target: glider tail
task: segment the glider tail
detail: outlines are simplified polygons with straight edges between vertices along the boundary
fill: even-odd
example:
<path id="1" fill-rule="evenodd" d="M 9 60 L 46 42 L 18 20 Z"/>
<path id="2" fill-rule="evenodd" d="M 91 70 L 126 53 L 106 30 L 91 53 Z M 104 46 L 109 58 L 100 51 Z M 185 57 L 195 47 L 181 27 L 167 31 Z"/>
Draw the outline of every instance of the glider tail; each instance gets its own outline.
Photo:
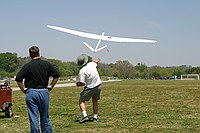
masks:
<path id="1" fill-rule="evenodd" d="M 96 46 L 95 51 L 98 49 L 99 45 L 102 40 L 103 39 L 99 39 L 99 40 Z M 104 36 L 105 32 L 104 32 L 100 35 L 103 36 Z"/>
<path id="2" fill-rule="evenodd" d="M 107 47 L 107 45 L 104 46 L 100 48 L 96 49 L 95 48 L 95 52 L 97 52 Z"/>
<path id="3" fill-rule="evenodd" d="M 83 42 L 85 46 L 87 46 L 94 54 L 95 52 L 95 51 L 88 43 L 84 42 Z"/>

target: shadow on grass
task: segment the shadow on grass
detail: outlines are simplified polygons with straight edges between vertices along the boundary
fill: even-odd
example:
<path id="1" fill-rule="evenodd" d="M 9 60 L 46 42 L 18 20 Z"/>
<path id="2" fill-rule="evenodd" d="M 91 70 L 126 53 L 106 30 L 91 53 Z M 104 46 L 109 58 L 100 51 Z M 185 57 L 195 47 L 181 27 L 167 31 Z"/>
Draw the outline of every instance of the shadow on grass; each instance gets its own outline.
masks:
<path id="1" fill-rule="evenodd" d="M 82 123 L 95 122 L 93 120 L 93 116 L 91 115 L 88 116 L 89 120 L 85 122 Z M 80 119 L 78 119 L 73 122 L 75 122 L 79 123 Z M 80 124 L 82 124 L 81 122 Z"/>
<path id="2" fill-rule="evenodd" d="M 5 115 L 2 114 L 5 114 L 5 111 L 1 110 L 0 113 L 0 119 L 5 118 L 6 118 Z"/>
<path id="3" fill-rule="evenodd" d="M 7 117 L 4 116 L 0 115 L 0 119 L 3 119 Z"/>
<path id="4" fill-rule="evenodd" d="M 59 115 L 66 116 L 75 116 L 77 114 L 71 114 L 67 113 L 69 114 L 61 114 Z"/>
<path id="5" fill-rule="evenodd" d="M 85 122 L 79 124 L 81 124 L 90 122 L 94 122 L 92 121 L 94 120 L 89 118 L 89 120 Z M 79 123 L 80 120 L 76 120 L 73 122 Z"/>

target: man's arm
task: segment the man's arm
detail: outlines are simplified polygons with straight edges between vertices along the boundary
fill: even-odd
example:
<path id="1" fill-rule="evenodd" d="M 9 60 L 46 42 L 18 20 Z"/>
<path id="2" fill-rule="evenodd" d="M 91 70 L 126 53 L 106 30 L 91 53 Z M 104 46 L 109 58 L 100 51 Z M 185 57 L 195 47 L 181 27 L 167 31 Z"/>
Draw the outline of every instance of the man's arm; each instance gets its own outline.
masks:
<path id="1" fill-rule="evenodd" d="M 52 83 L 51 81 L 50 85 L 46 88 L 50 91 L 53 89 L 57 82 L 59 78 L 53 78 Z"/>
<path id="2" fill-rule="evenodd" d="M 22 82 L 17 82 L 18 85 L 20 89 L 23 93 L 27 93 L 26 92 L 25 88 Z"/>
<path id="3" fill-rule="evenodd" d="M 77 82 L 76 85 L 77 87 L 84 86 L 85 86 L 85 83 L 81 82 Z"/>

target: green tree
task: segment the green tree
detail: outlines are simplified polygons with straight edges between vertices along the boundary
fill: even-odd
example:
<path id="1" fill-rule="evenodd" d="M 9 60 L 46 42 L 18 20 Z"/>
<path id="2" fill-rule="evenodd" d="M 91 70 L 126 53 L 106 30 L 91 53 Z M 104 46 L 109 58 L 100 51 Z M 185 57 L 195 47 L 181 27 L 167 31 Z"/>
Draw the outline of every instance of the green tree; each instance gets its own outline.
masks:
<path id="1" fill-rule="evenodd" d="M 192 67 L 188 68 L 185 72 L 188 74 L 200 74 L 200 67 Z"/>
<path id="2" fill-rule="evenodd" d="M 100 76 L 111 76 L 112 74 L 111 75 L 112 71 L 112 66 L 114 65 L 111 64 L 99 63 L 97 68 Z"/>
<path id="3" fill-rule="evenodd" d="M 134 77 L 138 78 L 142 78 L 143 79 L 148 77 L 148 68 L 145 64 L 141 63 L 139 63 L 134 67 L 136 71 L 136 76 Z"/>
<path id="4" fill-rule="evenodd" d="M 149 78 L 153 78 L 160 77 L 160 73 L 158 72 L 162 69 L 161 68 L 160 66 L 153 66 L 149 68 L 148 71 L 148 76 Z"/>
<path id="5" fill-rule="evenodd" d="M 184 69 L 186 68 L 184 68 L 180 66 L 181 67 L 175 67 L 173 71 L 171 76 L 175 76 L 175 75 L 180 77 L 182 74 L 186 74 L 185 73 Z"/>
<path id="6" fill-rule="evenodd" d="M 79 68 L 75 62 L 64 62 L 62 66 L 63 71 L 64 71 L 63 75 L 66 76 L 73 76 L 78 75 L 79 71 Z"/>
<path id="7" fill-rule="evenodd" d="M 112 74 L 115 74 L 112 76 L 116 76 L 123 79 L 128 78 L 133 78 L 135 74 L 135 71 L 131 63 L 125 60 L 126 61 L 117 61 L 115 65 L 114 65 L 112 70 Z"/>
<path id="8" fill-rule="evenodd" d="M 1 70 L 5 70 L 5 72 L 11 73 L 15 71 L 17 67 L 18 63 L 17 53 L 16 55 L 16 53 L 12 53 L 6 52 L 8 53 L 0 53 L 0 68 Z"/>

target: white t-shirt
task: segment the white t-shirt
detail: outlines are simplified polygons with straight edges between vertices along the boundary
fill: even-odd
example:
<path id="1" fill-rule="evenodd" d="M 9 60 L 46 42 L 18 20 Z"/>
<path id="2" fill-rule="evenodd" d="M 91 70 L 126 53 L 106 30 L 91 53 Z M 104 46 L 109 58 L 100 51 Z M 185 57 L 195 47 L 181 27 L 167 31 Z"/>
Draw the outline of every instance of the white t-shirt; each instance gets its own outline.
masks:
<path id="1" fill-rule="evenodd" d="M 81 68 L 79 72 L 79 81 L 77 82 L 82 82 L 86 84 L 86 87 L 91 88 L 97 87 L 96 86 L 101 84 L 101 80 L 98 73 L 97 68 L 96 70 L 97 64 L 94 62 L 90 62 L 88 63 L 87 64 L 87 65 Z"/>

